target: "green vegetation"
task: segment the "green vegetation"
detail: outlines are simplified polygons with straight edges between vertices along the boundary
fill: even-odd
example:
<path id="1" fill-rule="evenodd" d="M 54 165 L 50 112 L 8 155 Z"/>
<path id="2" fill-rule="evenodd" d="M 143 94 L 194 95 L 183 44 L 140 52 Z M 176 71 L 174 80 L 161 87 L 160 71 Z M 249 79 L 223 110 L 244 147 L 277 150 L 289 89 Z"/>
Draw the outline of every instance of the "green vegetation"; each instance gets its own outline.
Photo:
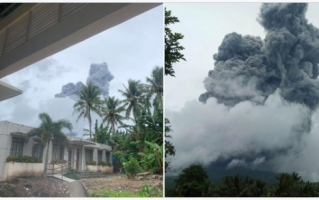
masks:
<path id="1" fill-rule="evenodd" d="M 184 47 L 180 45 L 179 40 L 183 39 L 185 37 L 180 33 L 173 33 L 169 27 L 168 26 L 172 24 L 174 24 L 180 22 L 178 18 L 172 15 L 171 11 L 165 9 L 165 75 L 169 75 L 173 77 L 175 77 L 175 72 L 173 68 L 173 63 L 176 63 L 182 60 L 186 61 L 183 54 L 180 52 L 185 49 L 184 48 Z M 175 154 L 175 149 L 172 143 L 169 141 L 165 139 L 165 158 L 176 155 Z M 170 126 L 170 122 L 169 119 L 165 118 L 165 138 L 170 138 L 172 137 L 168 133 L 172 131 Z M 165 160 L 165 169 L 166 171 L 169 167 L 169 162 Z"/>
<path id="2" fill-rule="evenodd" d="M 125 162 L 123 162 L 123 166 L 126 173 L 127 177 L 131 178 L 135 177 L 135 175 L 143 171 L 139 164 L 137 160 L 134 159 L 134 157 L 131 157 L 129 161 Z"/>
<path id="3" fill-rule="evenodd" d="M 173 33 L 169 27 L 167 27 L 171 24 L 174 24 L 180 22 L 178 18 L 171 15 L 171 11 L 167 11 L 165 7 L 165 75 L 175 76 L 175 72 L 173 68 L 172 64 L 178 62 L 181 60 L 185 60 L 184 55 L 180 52 L 185 49 L 184 48 L 184 47 L 180 45 L 179 40 L 183 39 L 185 37 L 180 33 Z"/>
<path id="4" fill-rule="evenodd" d="M 157 188 L 150 185 L 144 185 L 142 189 L 136 194 L 133 193 L 128 191 L 117 191 L 104 189 L 104 191 L 102 192 L 97 193 L 91 192 L 90 195 L 92 197 L 163 197 L 161 190 L 157 189 Z"/>
<path id="5" fill-rule="evenodd" d="M 53 141 L 57 143 L 61 143 L 68 144 L 68 140 L 67 138 L 62 131 L 63 127 L 71 131 L 73 127 L 71 123 L 67 120 L 62 119 L 64 120 L 53 121 L 49 114 L 45 113 L 40 113 L 39 116 L 40 121 L 41 119 L 41 123 L 39 127 L 35 128 L 28 132 L 28 137 L 31 137 L 36 136 L 40 138 L 43 145 L 49 145 L 52 139 L 53 139 Z M 47 148 L 45 159 L 44 170 L 43 176 L 46 177 L 47 175 L 48 156 L 49 148 Z"/>
<path id="6" fill-rule="evenodd" d="M 318 184 L 303 181 L 299 175 L 295 173 L 290 174 L 284 173 L 277 175 L 274 183 L 268 183 L 262 180 L 246 177 L 239 176 L 237 175 L 224 177 L 221 182 L 217 183 L 210 181 L 206 172 L 200 165 L 192 165 L 189 167 L 184 169 L 174 182 L 173 188 L 167 191 L 166 196 L 171 197 L 315 197 L 319 196 L 319 188 Z"/>
<path id="7" fill-rule="evenodd" d="M 112 146 L 114 154 L 121 164 L 122 170 L 125 162 L 130 162 L 131 158 L 134 158 L 143 171 L 150 171 L 154 173 L 163 173 L 163 109 L 162 105 L 163 91 L 163 67 L 155 67 L 152 71 L 151 76 L 146 78 L 146 83 L 142 83 L 142 81 L 129 79 L 123 90 L 118 90 L 124 99 L 118 99 L 111 97 L 103 100 L 95 99 L 95 102 L 103 102 L 97 104 L 100 110 L 95 113 L 101 113 L 101 123 L 96 120 L 94 128 L 94 132 L 89 140 Z M 134 176 L 134 173 L 129 172 L 128 176 Z M 86 109 L 81 109 L 84 114 Z M 126 125 L 124 120 L 129 121 Z"/>
<path id="8" fill-rule="evenodd" d="M 80 180 L 82 178 L 80 173 L 76 170 L 72 168 L 68 167 L 66 168 L 65 169 L 65 174 L 63 174 L 65 177 L 70 178 L 76 180 Z"/>
<path id="9" fill-rule="evenodd" d="M 99 163 L 98 161 L 98 166 L 112 166 L 110 162 L 100 161 Z"/>
<path id="10" fill-rule="evenodd" d="M 13 162 L 24 163 L 42 163 L 42 159 L 40 158 L 28 156 L 9 156 L 8 158 L 7 156 L 6 162 L 10 162 L 15 163 Z"/>
<path id="11" fill-rule="evenodd" d="M 170 141 L 166 140 L 168 138 L 173 138 L 168 133 L 172 131 L 171 128 L 169 119 L 165 118 L 165 158 L 167 158 L 169 156 L 174 156 L 176 151 L 175 152 L 175 147 L 173 145 Z M 169 166 L 169 162 L 165 160 L 165 170 L 167 170 Z"/>
<path id="12" fill-rule="evenodd" d="M 121 114 L 121 113 L 125 111 L 125 107 L 122 105 L 121 104 L 120 100 L 114 97 L 110 97 L 106 99 L 103 102 L 104 105 L 102 109 L 103 115 L 103 122 L 106 122 L 111 126 L 112 130 L 115 130 L 115 128 L 119 123 L 119 125 L 123 125 L 122 121 L 125 119 Z"/>
<path id="13" fill-rule="evenodd" d="M 86 161 L 86 165 L 96 165 L 96 161 Z"/>
<path id="14" fill-rule="evenodd" d="M 79 100 L 75 103 L 73 107 L 74 109 L 74 113 L 79 113 L 77 120 L 77 121 L 81 118 L 83 117 L 88 119 L 89 125 L 89 133 L 90 139 L 92 138 L 91 125 L 92 125 L 91 110 L 99 115 L 101 115 L 100 107 L 101 103 L 99 96 L 101 93 L 98 87 L 91 82 L 90 82 L 85 86 L 84 86 L 82 90 L 77 94 L 79 98 Z"/>
<path id="15" fill-rule="evenodd" d="M 149 171 L 153 173 L 158 171 L 162 171 L 163 169 L 162 170 L 163 156 L 162 158 L 163 152 L 163 145 L 159 146 L 158 144 L 145 141 L 146 146 L 147 145 L 144 149 L 144 152 L 139 152 L 138 155 L 141 156 L 141 164 L 144 166 L 145 170 Z"/>

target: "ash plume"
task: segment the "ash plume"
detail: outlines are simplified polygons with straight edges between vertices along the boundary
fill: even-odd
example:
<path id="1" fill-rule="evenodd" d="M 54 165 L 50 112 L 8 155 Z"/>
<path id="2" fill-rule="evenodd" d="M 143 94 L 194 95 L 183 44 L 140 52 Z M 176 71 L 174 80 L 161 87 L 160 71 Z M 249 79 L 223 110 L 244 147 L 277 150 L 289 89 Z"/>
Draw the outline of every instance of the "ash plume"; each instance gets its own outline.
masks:
<path id="1" fill-rule="evenodd" d="M 101 91 L 101 94 L 106 97 L 109 95 L 109 82 L 114 79 L 114 77 L 108 69 L 108 65 L 104 62 L 105 63 L 97 64 L 91 64 L 89 73 L 89 77 L 87 79 L 87 83 L 90 81 L 97 86 L 98 86 Z"/>
<path id="2" fill-rule="evenodd" d="M 268 4 L 262 4 L 258 21 L 264 28 L 267 33 L 263 42 L 259 37 L 245 36 L 235 33 L 226 35 L 216 54 L 213 57 L 215 61 L 215 66 L 214 70 L 209 71 L 208 76 L 204 82 L 207 91 L 198 98 L 202 102 L 206 102 L 208 98 L 213 97 L 217 98 L 219 103 L 222 103 L 228 106 L 233 106 L 238 103 L 246 100 L 262 104 L 269 95 L 274 93 L 276 89 L 280 89 L 280 94 L 286 101 L 303 104 L 312 110 L 317 108 L 319 101 L 319 83 L 317 79 L 319 71 L 318 65 L 319 61 L 319 30 L 308 22 L 305 16 L 307 8 L 307 4 L 301 3 L 280 3 Z"/>
<path id="3" fill-rule="evenodd" d="M 87 83 L 90 81 L 100 89 L 101 93 L 106 98 L 109 94 L 109 82 L 114 79 L 114 77 L 108 68 L 108 65 L 104 62 L 105 63 L 97 64 L 91 64 L 89 72 L 89 75 L 87 79 Z M 55 95 L 56 98 L 62 98 L 69 97 L 72 99 L 77 99 L 77 96 L 74 94 L 78 92 L 83 88 L 84 84 L 81 82 L 76 83 L 78 84 L 71 83 L 65 84 L 67 85 L 62 86 L 62 90 L 61 93 Z"/>
<path id="4" fill-rule="evenodd" d="M 77 84 L 71 83 L 65 84 L 67 85 L 62 86 L 62 90 L 61 93 L 55 95 L 56 98 L 61 98 L 70 97 L 72 99 L 77 99 L 76 93 L 78 93 L 81 89 L 82 91 L 82 89 L 84 85 L 82 82 L 78 82 Z"/>
<path id="5" fill-rule="evenodd" d="M 305 17 L 307 9 L 307 4 L 301 3 L 266 3 L 261 6 L 258 22 L 265 28 L 266 36 L 263 40 L 259 37 L 234 33 L 227 34 L 213 57 L 215 61 L 213 70 L 209 71 L 204 81 L 206 92 L 200 95 L 199 102 L 193 101 L 187 102 L 182 110 L 178 112 L 166 111 L 166 116 L 170 119 L 174 135 L 172 141 L 176 149 L 176 154 L 171 163 L 172 174 L 186 166 L 195 162 L 207 165 L 221 161 L 227 161 L 228 168 L 240 166 L 279 172 L 299 172 L 306 180 L 319 181 L 319 161 L 314 158 L 319 149 L 318 145 L 319 137 L 319 112 L 318 108 L 319 100 L 319 83 L 318 79 L 319 71 L 319 30 L 307 21 Z"/>

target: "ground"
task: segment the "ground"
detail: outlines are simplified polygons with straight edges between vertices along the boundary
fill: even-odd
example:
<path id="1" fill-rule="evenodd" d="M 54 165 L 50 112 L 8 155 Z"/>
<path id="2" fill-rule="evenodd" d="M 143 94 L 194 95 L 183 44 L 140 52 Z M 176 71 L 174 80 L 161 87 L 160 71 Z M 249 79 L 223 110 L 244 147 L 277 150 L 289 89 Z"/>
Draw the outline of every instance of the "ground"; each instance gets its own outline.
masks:
<path id="1" fill-rule="evenodd" d="M 102 192 L 106 190 L 118 191 L 122 191 L 129 192 L 133 194 L 137 194 L 142 189 L 144 185 L 150 185 L 157 188 L 158 190 L 163 191 L 163 180 L 162 176 L 154 175 L 145 176 L 138 179 L 128 179 L 123 175 L 110 175 L 106 178 L 85 179 L 69 183 L 56 178 L 50 177 L 36 177 L 16 178 L 10 181 L 0 182 L 0 197 L 70 197 L 86 197 L 81 182 L 87 188 L 89 193 L 98 193 Z"/>
<path id="2" fill-rule="evenodd" d="M 82 180 L 82 182 L 87 188 L 89 193 L 98 193 L 102 192 L 106 190 L 121 191 L 128 191 L 134 194 L 136 194 L 141 190 L 144 185 L 151 185 L 157 188 L 161 191 L 163 191 L 163 182 L 162 178 L 157 179 L 153 179 L 150 177 L 146 177 L 147 180 L 145 180 L 127 179 L 124 175 L 113 175 L 108 178 L 104 178 L 90 179 Z"/>
<path id="3" fill-rule="evenodd" d="M 4 182 L 0 182 L 0 197 L 69 197 L 69 190 L 68 183 L 58 179 L 50 177 L 29 177 L 27 178 L 16 178 L 10 181 Z"/>

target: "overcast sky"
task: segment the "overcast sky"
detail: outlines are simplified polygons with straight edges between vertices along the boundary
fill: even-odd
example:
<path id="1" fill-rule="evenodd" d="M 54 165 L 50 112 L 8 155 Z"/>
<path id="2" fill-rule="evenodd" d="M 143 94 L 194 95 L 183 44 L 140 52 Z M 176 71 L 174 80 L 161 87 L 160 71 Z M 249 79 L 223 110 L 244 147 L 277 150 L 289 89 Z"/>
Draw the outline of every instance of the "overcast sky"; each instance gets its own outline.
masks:
<path id="1" fill-rule="evenodd" d="M 161 5 L 86 40 L 25 68 L 2 79 L 1 80 L 12 85 L 22 90 L 23 94 L 5 101 L 0 102 L 0 121 L 5 120 L 30 126 L 35 126 L 39 125 L 38 114 L 41 112 L 47 112 L 55 120 L 62 119 L 68 119 L 73 123 L 74 131 L 78 133 L 78 136 L 82 136 L 84 127 L 87 128 L 87 121 L 81 120 L 76 124 L 76 115 L 72 116 L 74 101 L 68 98 L 56 99 L 54 95 L 61 92 L 61 87 L 70 82 L 76 83 L 79 81 L 86 82 L 91 64 L 106 62 L 111 73 L 113 74 L 114 78 L 110 83 L 110 96 L 114 96 L 122 98 L 117 90 L 122 89 L 124 83 L 126 86 L 128 78 L 140 80 L 145 83 L 146 76 L 150 76 L 152 69 L 156 66 L 163 66 L 163 6 Z"/>
<path id="2" fill-rule="evenodd" d="M 169 133 L 173 136 L 172 141 L 176 149 L 176 154 L 171 160 L 171 173 L 179 172 L 183 168 L 192 163 L 210 164 L 221 158 L 226 159 L 232 159 L 227 167 L 241 166 L 279 172 L 291 172 L 295 171 L 302 175 L 306 180 L 319 181 L 319 163 L 315 153 L 319 151 L 318 144 L 319 139 L 319 112 L 315 111 L 311 116 L 312 128 L 310 132 L 296 135 L 295 130 L 301 127 L 305 120 L 304 116 L 309 116 L 309 110 L 300 104 L 288 103 L 281 98 L 279 92 L 272 93 L 263 106 L 257 106 L 248 101 L 240 103 L 231 108 L 218 104 L 215 98 L 208 99 L 207 103 L 203 104 L 198 101 L 199 95 L 206 92 L 203 82 L 208 75 L 208 71 L 214 69 L 214 62 L 213 57 L 226 34 L 234 32 L 244 35 L 260 36 L 264 40 L 266 33 L 263 28 L 257 21 L 259 10 L 262 3 L 166 3 L 165 7 L 172 11 L 172 15 L 178 17 L 181 22 L 170 26 L 173 32 L 183 33 L 184 38 L 180 43 L 185 49 L 183 53 L 187 61 L 182 61 L 174 65 L 175 77 L 165 76 L 165 112 L 171 123 L 173 132 Z M 319 11 L 319 3 L 310 3 L 306 15 L 309 23 L 319 28 L 318 9 Z M 263 151 L 275 153 L 273 157 L 260 156 Z M 290 150 L 283 153 L 277 153 L 283 149 Z M 249 153 L 251 155 L 250 160 L 245 159 Z"/>

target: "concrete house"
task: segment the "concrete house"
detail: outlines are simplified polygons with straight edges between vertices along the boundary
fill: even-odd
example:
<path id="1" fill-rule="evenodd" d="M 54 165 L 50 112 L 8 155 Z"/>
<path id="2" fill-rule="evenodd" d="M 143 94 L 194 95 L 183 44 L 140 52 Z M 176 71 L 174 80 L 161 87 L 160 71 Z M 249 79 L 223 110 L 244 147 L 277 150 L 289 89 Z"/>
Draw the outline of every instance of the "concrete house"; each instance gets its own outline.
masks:
<path id="1" fill-rule="evenodd" d="M 46 151 L 49 147 L 48 164 L 57 160 L 66 160 L 66 165 L 80 171 L 94 171 L 111 172 L 110 170 L 97 165 L 101 160 L 112 164 L 112 150 L 111 146 L 90 141 L 80 138 L 72 137 L 68 137 L 70 143 L 67 145 L 52 141 L 49 146 L 43 146 L 41 143 L 39 138 L 33 137 L 29 139 L 27 138 L 26 133 L 30 131 L 33 127 L 18 124 L 6 121 L 0 121 L 0 181 L 4 181 L 11 178 L 19 176 L 39 176 L 43 174 Z M 43 163 L 18 163 L 6 162 L 6 159 L 10 156 L 30 156 L 40 158 L 42 158 Z M 96 161 L 96 165 L 86 165 L 86 161 Z M 52 169 L 52 164 L 47 167 Z"/>

